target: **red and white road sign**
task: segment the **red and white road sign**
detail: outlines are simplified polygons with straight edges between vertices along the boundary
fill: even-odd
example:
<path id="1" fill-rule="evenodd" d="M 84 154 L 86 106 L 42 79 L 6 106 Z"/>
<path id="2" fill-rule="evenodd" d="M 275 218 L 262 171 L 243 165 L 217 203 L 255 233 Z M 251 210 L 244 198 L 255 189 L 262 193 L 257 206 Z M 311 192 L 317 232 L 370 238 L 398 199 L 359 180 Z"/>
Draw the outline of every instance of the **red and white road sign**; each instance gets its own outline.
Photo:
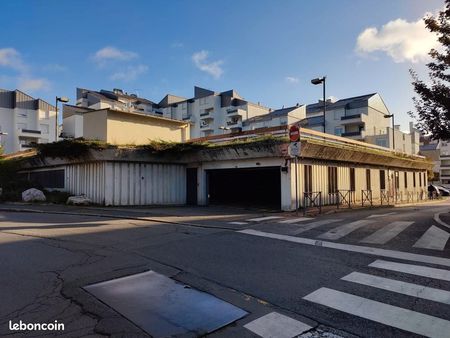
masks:
<path id="1" fill-rule="evenodd" d="M 289 137 L 291 142 L 298 142 L 300 138 L 300 131 L 298 126 L 294 125 L 292 125 L 289 129 Z"/>

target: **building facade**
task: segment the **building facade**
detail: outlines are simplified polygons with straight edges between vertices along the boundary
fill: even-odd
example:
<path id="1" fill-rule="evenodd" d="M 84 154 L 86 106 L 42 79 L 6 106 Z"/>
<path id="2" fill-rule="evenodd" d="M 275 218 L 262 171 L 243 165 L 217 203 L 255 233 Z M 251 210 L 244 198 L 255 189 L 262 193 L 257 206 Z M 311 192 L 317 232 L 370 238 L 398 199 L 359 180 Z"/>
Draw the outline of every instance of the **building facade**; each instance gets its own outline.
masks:
<path id="1" fill-rule="evenodd" d="M 168 94 L 158 103 L 134 95 L 130 95 L 117 88 L 112 91 L 103 90 L 97 91 L 77 88 L 77 94 L 76 107 L 96 110 L 108 108 L 118 111 L 143 114 L 163 117 L 167 119 L 183 121 L 191 125 L 189 138 L 197 138 L 218 135 L 228 132 L 237 132 L 242 130 L 244 121 L 256 116 L 266 114 L 270 111 L 269 108 L 244 100 L 236 91 L 232 90 L 221 92 L 216 92 L 195 86 L 193 98 L 185 98 Z M 74 106 L 65 106 L 63 111 L 75 111 Z M 80 125 L 81 117 L 79 117 L 76 123 Z"/>
<path id="2" fill-rule="evenodd" d="M 22 172 L 32 180 L 45 182 L 45 188 L 65 190 L 73 194 L 84 194 L 95 203 L 107 205 L 175 205 L 192 204 L 205 205 L 212 204 L 263 207 L 285 210 L 296 210 L 296 194 L 299 198 L 298 206 L 312 206 L 312 200 L 323 205 L 335 204 L 344 198 L 353 203 L 394 203 L 415 201 L 426 198 L 427 170 L 432 166 L 424 157 L 400 154 L 385 148 L 313 131 L 302 129 L 301 154 L 298 167 L 290 158 L 287 150 L 288 144 L 284 138 L 280 138 L 235 144 L 219 144 L 185 152 L 160 154 L 146 153 L 133 149 L 122 148 L 118 149 L 94 150 L 85 158 L 32 158 Z M 299 184 L 295 185 L 296 177 Z"/>
<path id="3" fill-rule="evenodd" d="M 36 99 L 18 90 L 11 91 L 0 89 L 0 143 L 5 154 L 12 153 L 29 149 L 34 143 L 43 143 L 54 142 L 56 139 L 55 121 L 56 117 L 56 108 L 48 103 L 40 99 Z"/>
<path id="4" fill-rule="evenodd" d="M 409 126 L 409 133 L 402 132 L 399 125 L 395 125 L 393 130 L 391 118 L 386 117 L 391 114 L 378 92 L 371 94 L 348 98 L 335 101 L 331 100 L 327 100 L 326 105 L 326 116 L 325 121 L 323 116 L 324 106 L 323 101 L 313 104 L 307 105 L 306 112 L 307 121 L 304 125 L 308 128 L 319 131 L 324 131 L 328 133 L 392 149 L 401 152 L 409 154 L 418 154 L 419 150 L 419 132 L 414 128 L 411 122 Z"/>

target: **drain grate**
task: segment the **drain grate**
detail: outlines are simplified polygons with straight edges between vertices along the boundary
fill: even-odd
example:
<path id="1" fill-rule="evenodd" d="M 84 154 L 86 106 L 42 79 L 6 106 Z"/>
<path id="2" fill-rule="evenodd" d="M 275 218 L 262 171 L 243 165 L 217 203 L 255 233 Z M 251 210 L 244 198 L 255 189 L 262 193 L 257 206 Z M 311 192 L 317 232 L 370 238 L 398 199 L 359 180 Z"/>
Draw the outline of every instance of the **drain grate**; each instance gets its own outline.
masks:
<path id="1" fill-rule="evenodd" d="M 223 301 L 211 295 L 188 287 L 153 271 L 138 274 L 86 286 L 84 289 L 109 306 L 133 322 L 153 337 L 164 337 L 189 333 L 193 333 L 200 336 L 212 332 L 245 316 L 247 312 L 229 303 Z"/>

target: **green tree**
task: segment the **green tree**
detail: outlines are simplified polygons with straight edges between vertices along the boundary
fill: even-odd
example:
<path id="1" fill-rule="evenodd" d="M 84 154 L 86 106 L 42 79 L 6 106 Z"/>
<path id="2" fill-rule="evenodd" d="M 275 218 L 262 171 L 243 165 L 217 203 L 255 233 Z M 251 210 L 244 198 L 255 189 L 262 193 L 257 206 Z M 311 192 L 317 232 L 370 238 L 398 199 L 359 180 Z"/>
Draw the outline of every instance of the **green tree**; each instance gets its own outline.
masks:
<path id="1" fill-rule="evenodd" d="M 450 139 L 450 0 L 446 0 L 444 9 L 436 16 L 428 16 L 424 19 L 427 29 L 436 34 L 440 45 L 438 48 L 431 50 L 429 54 L 433 60 L 427 66 L 429 70 L 429 83 L 420 80 L 417 74 L 414 70 L 410 70 L 413 80 L 412 84 L 417 95 L 413 100 L 418 115 L 412 114 L 418 121 L 417 126 L 421 131 L 427 134 L 431 134 L 433 139 Z"/>

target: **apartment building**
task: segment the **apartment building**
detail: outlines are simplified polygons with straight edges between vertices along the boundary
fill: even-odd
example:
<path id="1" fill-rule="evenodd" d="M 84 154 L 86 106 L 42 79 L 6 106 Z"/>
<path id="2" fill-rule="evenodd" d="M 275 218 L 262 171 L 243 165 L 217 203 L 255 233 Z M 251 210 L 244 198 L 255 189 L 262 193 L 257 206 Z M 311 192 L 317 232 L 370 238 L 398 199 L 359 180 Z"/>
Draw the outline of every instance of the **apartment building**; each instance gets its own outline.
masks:
<path id="1" fill-rule="evenodd" d="M 243 122 L 243 130 L 251 130 L 263 128 L 268 128 L 299 123 L 306 118 L 306 105 L 299 105 L 294 106 L 271 111 L 267 114 L 255 116 Z"/>
<path id="2" fill-rule="evenodd" d="M 426 157 L 428 160 L 432 161 L 434 165 L 432 170 L 434 175 L 431 177 L 431 181 L 439 181 L 441 174 L 441 148 L 442 144 L 445 144 L 444 151 L 450 154 L 447 142 L 441 142 L 441 140 L 433 140 L 429 137 L 423 135 L 420 139 L 420 149 L 419 154 Z M 450 164 L 446 161 L 443 163 L 448 164 L 448 170 L 450 171 Z M 450 162 L 450 157 L 448 161 Z M 450 177 L 450 172 L 448 174 Z"/>
<path id="3" fill-rule="evenodd" d="M 71 114 L 77 107 L 96 110 L 109 108 L 118 111 L 158 116 L 168 119 L 183 121 L 190 124 L 190 138 L 196 138 L 221 134 L 228 132 L 242 131 L 244 121 L 253 117 L 269 113 L 270 109 L 261 105 L 250 102 L 242 98 L 236 91 L 232 90 L 221 92 L 217 92 L 194 86 L 194 97 L 186 98 L 170 94 L 166 95 L 162 100 L 156 103 L 133 94 L 126 93 L 119 89 L 111 91 L 104 90 L 96 91 L 81 88 L 77 88 L 77 96 L 76 107 L 65 105 L 64 109 L 71 112 L 64 115 L 64 124 L 70 125 L 64 127 L 64 134 L 68 134 L 67 129 L 76 130 L 72 136 L 82 137 L 81 123 L 82 117 L 81 110 L 76 114 Z"/>
<path id="4" fill-rule="evenodd" d="M 409 133 L 402 132 L 399 125 L 392 127 L 391 119 L 386 116 L 391 114 L 379 93 L 372 93 L 370 94 L 337 100 L 327 100 L 326 105 L 326 115 L 325 120 L 323 114 L 323 101 L 321 100 L 316 103 L 312 104 L 306 106 L 306 113 L 307 121 L 305 126 L 311 129 L 328 133 L 361 141 L 392 149 L 409 154 L 417 154 L 419 151 L 419 132 L 414 128 L 411 122 L 409 126 Z"/>
<path id="5" fill-rule="evenodd" d="M 41 143 L 54 142 L 56 138 L 55 124 L 56 110 L 54 106 L 40 99 L 36 99 L 18 90 L 9 91 L 9 90 L 0 89 L 0 143 L 5 154 L 11 153 L 28 149 L 35 143 Z"/>

